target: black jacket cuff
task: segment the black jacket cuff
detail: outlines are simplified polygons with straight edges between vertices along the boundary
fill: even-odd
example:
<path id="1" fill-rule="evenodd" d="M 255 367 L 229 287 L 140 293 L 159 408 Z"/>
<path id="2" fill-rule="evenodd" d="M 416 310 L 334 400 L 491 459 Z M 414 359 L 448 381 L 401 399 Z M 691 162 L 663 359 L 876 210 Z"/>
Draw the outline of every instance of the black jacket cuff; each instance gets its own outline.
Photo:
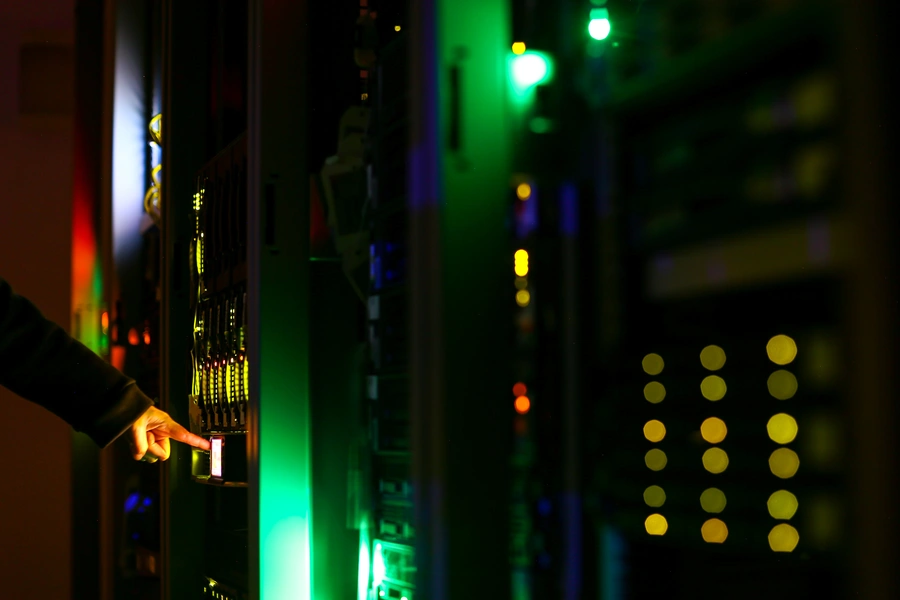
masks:
<path id="1" fill-rule="evenodd" d="M 153 401 L 149 398 L 132 382 L 125 387 L 119 394 L 119 399 L 107 411 L 91 424 L 85 427 L 82 431 L 91 437 L 96 444 L 102 448 L 106 447 L 121 435 L 145 412 L 153 405 Z"/>

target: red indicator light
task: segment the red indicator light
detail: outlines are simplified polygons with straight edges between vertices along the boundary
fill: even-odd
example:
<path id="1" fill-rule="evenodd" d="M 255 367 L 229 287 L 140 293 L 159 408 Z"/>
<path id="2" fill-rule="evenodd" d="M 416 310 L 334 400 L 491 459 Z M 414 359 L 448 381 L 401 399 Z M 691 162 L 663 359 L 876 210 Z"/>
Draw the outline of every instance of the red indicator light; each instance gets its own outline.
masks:
<path id="1" fill-rule="evenodd" d="M 530 399 L 526 396 L 518 396 L 515 401 L 515 409 L 518 413 L 523 415 L 528 413 L 530 409 Z"/>

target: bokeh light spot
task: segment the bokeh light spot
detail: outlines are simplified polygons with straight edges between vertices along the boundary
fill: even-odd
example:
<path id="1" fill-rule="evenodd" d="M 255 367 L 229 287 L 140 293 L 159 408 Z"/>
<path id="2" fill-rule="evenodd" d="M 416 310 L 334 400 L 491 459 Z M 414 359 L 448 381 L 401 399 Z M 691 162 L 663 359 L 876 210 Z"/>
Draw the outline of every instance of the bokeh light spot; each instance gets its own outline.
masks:
<path id="1" fill-rule="evenodd" d="M 666 499 L 666 495 L 663 489 L 659 486 L 655 485 L 651 485 L 644 490 L 643 497 L 646 504 L 651 507 L 660 507 L 664 505 Z"/>
<path id="2" fill-rule="evenodd" d="M 804 512 L 806 518 L 804 519 L 805 539 L 819 549 L 836 548 L 840 543 L 842 528 L 842 509 L 837 497 L 830 495 L 820 495 L 813 498 L 807 505 Z"/>
<path id="3" fill-rule="evenodd" d="M 519 277 L 525 277 L 529 271 L 529 256 L 527 251 L 523 249 L 518 249 L 514 255 L 514 268 L 515 274 Z"/>
<path id="4" fill-rule="evenodd" d="M 518 396 L 515 401 L 515 410 L 520 414 L 526 414 L 529 412 L 531 404 L 530 399 L 526 396 Z"/>
<path id="5" fill-rule="evenodd" d="M 722 473 L 727 469 L 729 462 L 728 456 L 726 452 L 719 448 L 710 448 L 703 453 L 702 460 L 705 469 L 711 473 L 716 474 Z"/>
<path id="6" fill-rule="evenodd" d="M 708 543 L 724 543 L 728 535 L 728 530 L 726 524 L 718 518 L 713 518 L 706 521 L 701 528 L 701 534 L 704 540 Z"/>
<path id="7" fill-rule="evenodd" d="M 667 463 L 667 456 L 662 450 L 655 448 L 647 452 L 645 456 L 645 463 L 648 468 L 653 471 L 660 471 L 664 469 Z"/>
<path id="8" fill-rule="evenodd" d="M 717 488 L 708 488 L 701 494 L 700 499 L 701 506 L 704 511 L 708 513 L 720 513 L 725 509 L 727 502 L 724 492 Z"/>
<path id="9" fill-rule="evenodd" d="M 516 300 L 517 304 L 521 307 L 525 307 L 529 305 L 531 296 L 528 290 L 519 290 L 516 294 Z"/>
<path id="10" fill-rule="evenodd" d="M 666 434 L 666 429 L 663 423 L 658 420 L 651 420 L 644 425 L 643 430 L 644 435 L 647 440 L 653 442 L 658 442 L 663 440 Z"/>
<path id="11" fill-rule="evenodd" d="M 772 550 L 776 552 L 791 552 L 795 549 L 799 542 L 799 534 L 795 528 L 787 524 L 783 523 L 774 527 L 770 532 L 768 536 L 769 545 Z"/>
<path id="12" fill-rule="evenodd" d="M 794 494 L 786 490 L 780 490 L 772 493 L 767 502 L 768 513 L 775 519 L 790 520 L 795 514 L 799 505 L 797 498 Z"/>
<path id="13" fill-rule="evenodd" d="M 774 363 L 783 366 L 789 364 L 796 358 L 798 349 L 794 340 L 788 336 L 784 335 L 776 335 L 769 340 L 766 347 L 767 354 L 770 360 Z"/>
<path id="14" fill-rule="evenodd" d="M 652 376 L 656 376 L 662 372 L 664 368 L 664 362 L 661 356 L 654 353 L 652 353 L 645 356 L 642 361 L 642 367 L 644 372 Z"/>
<path id="15" fill-rule="evenodd" d="M 767 380 L 767 385 L 770 395 L 779 400 L 787 400 L 793 397 L 796 393 L 798 389 L 798 383 L 796 378 L 791 372 L 784 370 L 779 370 L 772 373 Z"/>
<path id="16" fill-rule="evenodd" d="M 714 417 L 710 417 L 703 421 L 701 425 L 701 435 L 705 441 L 713 444 L 717 444 L 723 441 L 727 434 L 727 426 L 721 419 Z"/>
<path id="17" fill-rule="evenodd" d="M 796 420 L 791 416 L 785 413 L 780 413 L 771 417 L 767 424 L 767 429 L 770 439 L 780 444 L 787 444 L 791 442 L 795 439 L 798 432 L 798 426 Z"/>
<path id="18" fill-rule="evenodd" d="M 700 386 L 702 395 L 707 399 L 711 401 L 716 401 L 720 400 L 725 396 L 727 389 L 725 382 L 720 376 L 712 375 L 704 378 Z"/>
<path id="19" fill-rule="evenodd" d="M 793 477 L 798 470 L 800 462 L 797 453 L 788 448 L 779 448 L 770 455 L 769 462 L 770 469 L 773 474 L 782 479 L 787 479 Z"/>
<path id="20" fill-rule="evenodd" d="M 700 360 L 703 367 L 708 370 L 712 371 L 716 371 L 722 368 L 726 361 L 726 356 L 724 350 L 720 347 L 715 345 L 711 345 L 704 348 L 700 354 Z"/>
<path id="21" fill-rule="evenodd" d="M 517 186 L 516 191 L 517 196 L 520 200 L 524 201 L 528 200 L 531 196 L 532 190 L 531 186 L 527 183 L 522 183 Z"/>
<path id="22" fill-rule="evenodd" d="M 513 395 L 517 397 L 525 395 L 527 392 L 527 386 L 521 382 L 517 382 L 513 387 Z"/>
<path id="23" fill-rule="evenodd" d="M 653 535 L 664 535 L 669 527 L 665 517 L 659 514 L 651 514 L 645 521 L 645 528 L 648 534 Z"/>
<path id="24" fill-rule="evenodd" d="M 644 396 L 647 401 L 654 404 L 662 402 L 667 394 L 665 388 L 660 382 L 649 382 L 644 388 Z"/>

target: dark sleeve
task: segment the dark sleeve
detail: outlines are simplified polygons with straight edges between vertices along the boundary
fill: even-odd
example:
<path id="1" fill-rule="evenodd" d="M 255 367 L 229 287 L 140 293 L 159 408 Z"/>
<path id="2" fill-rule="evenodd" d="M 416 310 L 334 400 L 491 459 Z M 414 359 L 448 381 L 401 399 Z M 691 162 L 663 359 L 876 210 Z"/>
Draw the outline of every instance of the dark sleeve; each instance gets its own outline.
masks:
<path id="1" fill-rule="evenodd" d="M 58 326 L 46 319 L 32 303 L 14 293 L 6 281 L 0 278 L 0 385 L 56 414 L 78 431 L 86 433 L 101 447 L 105 447 L 130 427 L 132 423 L 152 405 L 152 401 L 141 392 L 132 380 L 110 365 L 85 346 L 68 335 Z"/>

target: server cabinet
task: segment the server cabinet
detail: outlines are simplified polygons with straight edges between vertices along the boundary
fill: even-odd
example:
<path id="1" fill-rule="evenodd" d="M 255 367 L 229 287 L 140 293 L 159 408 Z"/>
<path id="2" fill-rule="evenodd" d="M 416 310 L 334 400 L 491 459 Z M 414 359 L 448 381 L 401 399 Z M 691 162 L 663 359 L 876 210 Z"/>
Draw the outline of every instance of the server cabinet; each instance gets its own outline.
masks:
<path id="1" fill-rule="evenodd" d="M 893 319 L 875 308 L 891 297 L 890 271 L 883 262 L 876 277 L 872 266 L 884 250 L 873 243 L 893 225 L 885 219 L 877 229 L 869 219 L 879 213 L 875 175 L 850 157 L 876 157 L 864 114 L 877 106 L 878 96 L 862 91 L 863 74 L 874 75 L 857 49 L 867 11 L 846 11 L 832 3 L 783 3 L 775 5 L 680 3 L 637 11 L 611 1 L 607 10 L 613 31 L 606 42 L 594 42 L 593 73 L 606 83 L 600 118 L 596 253 L 598 284 L 586 299 L 599 309 L 592 320 L 600 343 L 591 356 L 591 369 L 604 381 L 590 423 L 597 435 L 585 451 L 595 461 L 590 496 L 599 552 L 599 592 L 605 599 L 647 595 L 757 597 L 846 597 L 863 589 L 874 598 L 893 590 L 873 525 L 879 492 L 867 486 L 876 472 L 895 480 L 868 462 L 892 455 L 885 433 L 864 415 L 889 414 L 860 378 L 891 388 L 895 379 L 883 370 L 875 376 L 877 359 L 854 358 L 861 347 L 870 347 L 879 357 L 890 356 L 893 345 L 862 324 L 870 318 Z"/>
<path id="2" fill-rule="evenodd" d="M 134 72 L 154 73 L 152 40 L 159 39 L 161 107 L 148 91 L 145 120 L 161 111 L 161 151 L 145 156 L 146 184 L 159 184 L 160 279 L 159 352 L 160 405 L 213 443 L 211 454 L 177 445 L 161 472 L 159 567 L 162 597 L 171 598 L 615 598 L 650 595 L 840 595 L 859 586 L 874 595 L 891 587 L 885 494 L 894 484 L 886 466 L 893 455 L 880 389 L 892 391 L 891 348 L 878 323 L 892 323 L 891 290 L 874 282 L 892 275 L 879 245 L 890 230 L 876 154 L 858 151 L 884 139 L 876 130 L 865 39 L 872 15 L 809 2 L 729 3 L 526 2 L 353 0 L 325 3 L 230 0 L 226 2 L 150 3 L 134 38 L 151 59 Z"/>

